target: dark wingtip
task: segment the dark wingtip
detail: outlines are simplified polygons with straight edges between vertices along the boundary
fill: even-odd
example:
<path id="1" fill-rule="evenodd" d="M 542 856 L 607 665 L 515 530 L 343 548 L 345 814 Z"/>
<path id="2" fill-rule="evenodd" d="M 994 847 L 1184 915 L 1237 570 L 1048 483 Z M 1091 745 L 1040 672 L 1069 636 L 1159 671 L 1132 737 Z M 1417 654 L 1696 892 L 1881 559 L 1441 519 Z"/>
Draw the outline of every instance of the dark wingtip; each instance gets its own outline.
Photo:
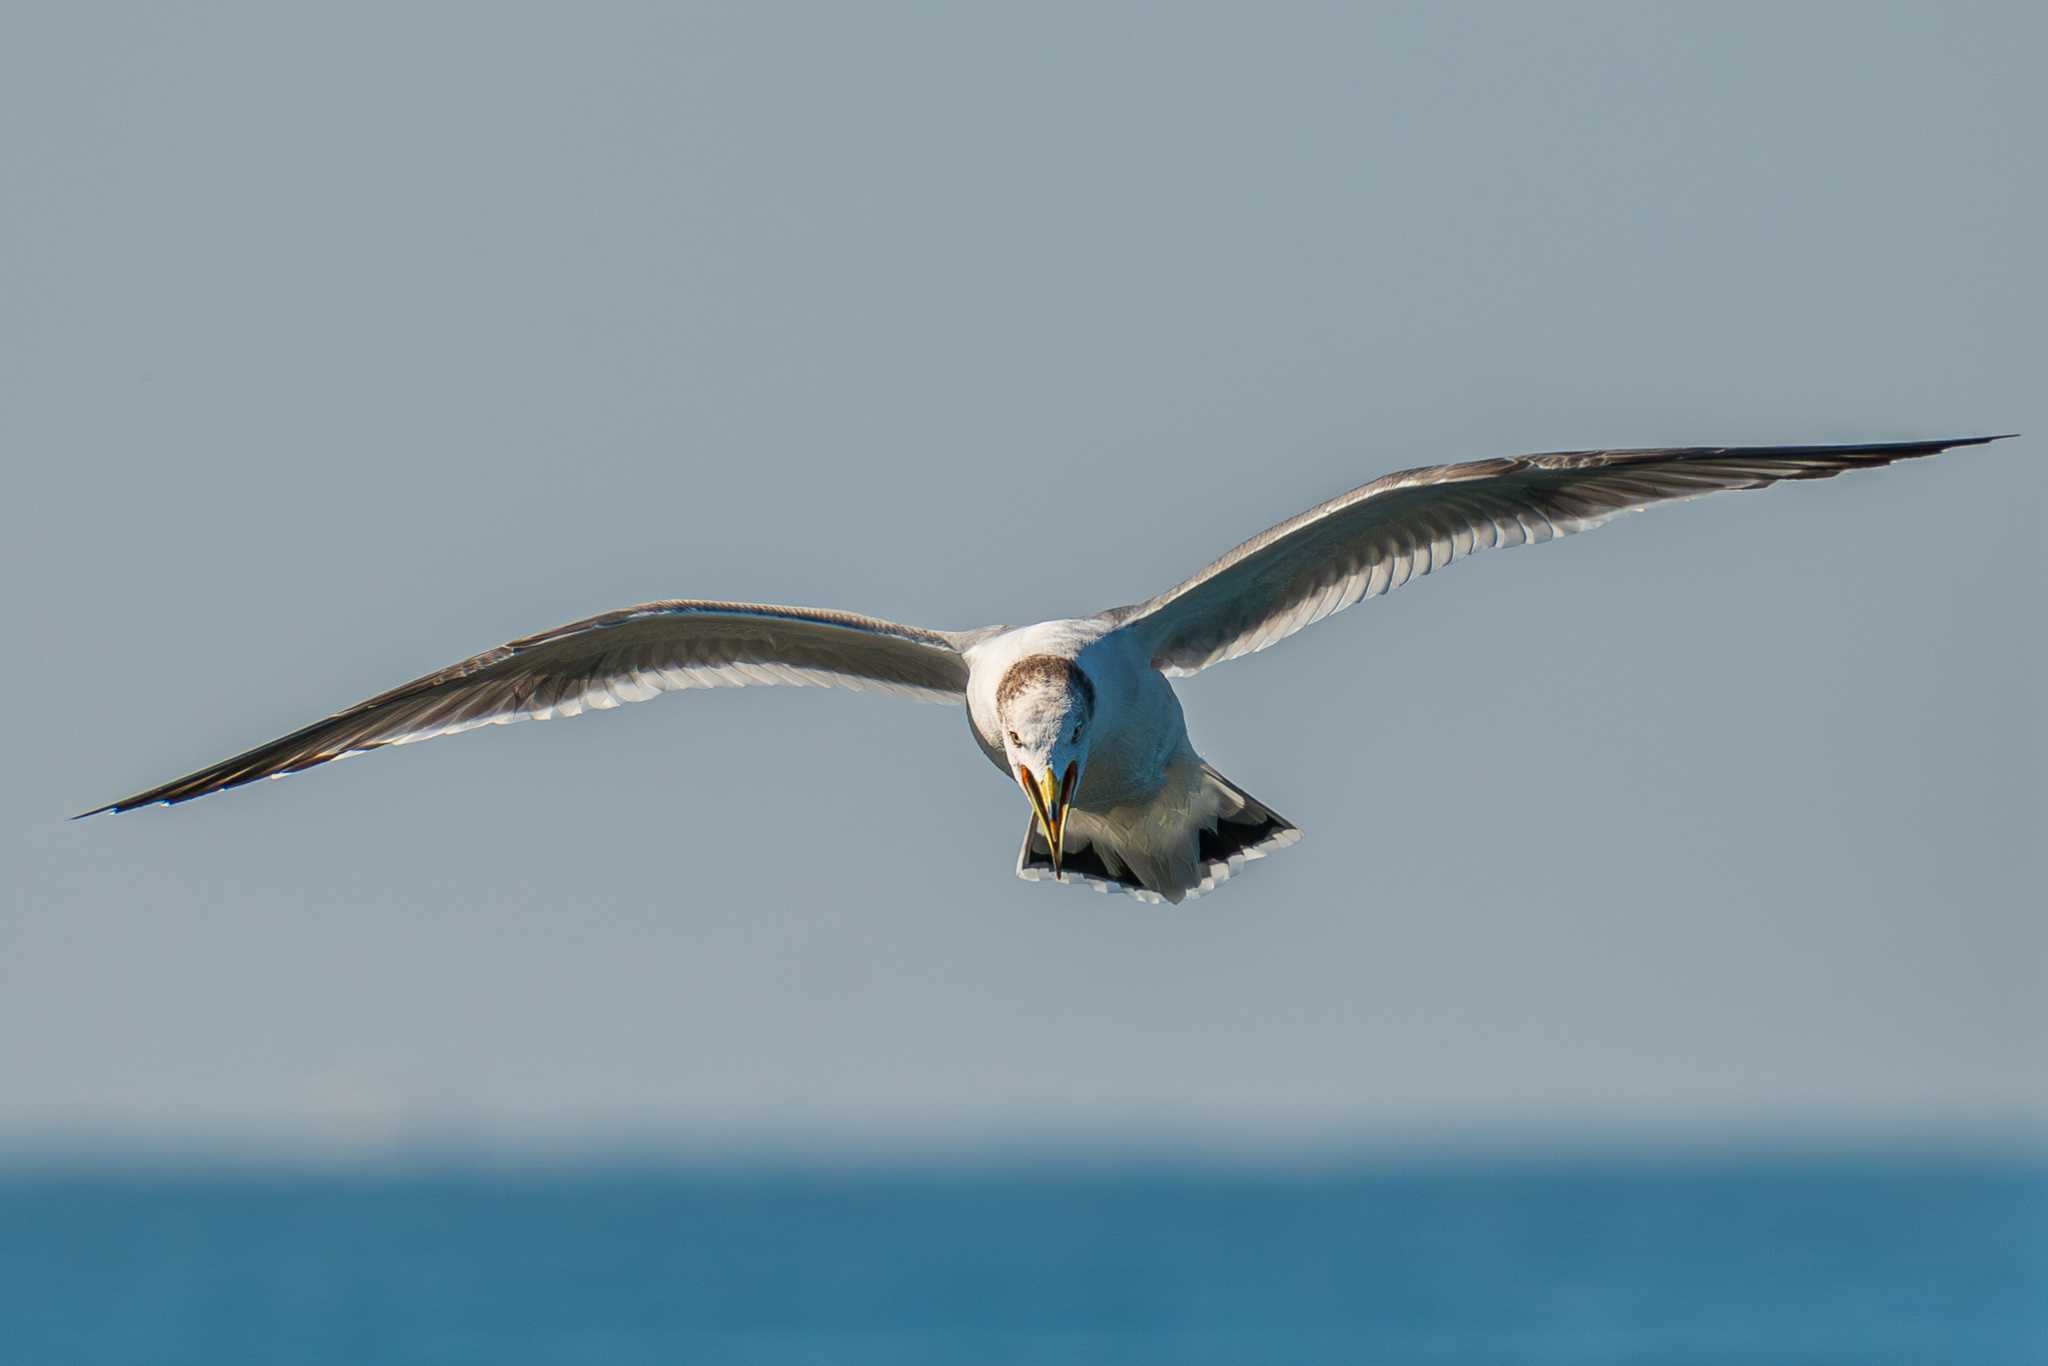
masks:
<path id="1" fill-rule="evenodd" d="M 180 798 L 159 795 L 155 792 L 149 792 L 118 800 L 70 817 L 73 822 L 104 814 L 122 814 L 153 805 L 169 806 L 175 804 Z"/>
<path id="2" fill-rule="evenodd" d="M 1998 434 L 1882 443 L 1875 443 L 1865 448 L 1873 451 L 1892 450 L 1902 451 L 1919 450 L 1938 452 L 1956 448 L 1981 445 L 2016 437 L 2020 433 L 2002 433 Z"/>
<path id="3" fill-rule="evenodd" d="M 1919 442 L 1895 443 L 1900 446 L 1917 446 L 1939 450 L 1945 450 L 1961 447 L 1981 445 L 2016 437 L 2019 433 L 2003 433 L 1998 434 L 1939 439 L 1935 439 Z"/>
<path id="4" fill-rule="evenodd" d="M 1902 455 L 1923 454 L 1936 454 L 1960 448 L 1979 446 L 2017 437 L 2018 433 L 2002 433 L 1998 434 L 1948 438 L 1941 438 L 1910 442 L 1883 443 L 1864 448 L 1873 452 L 1894 452 Z"/>

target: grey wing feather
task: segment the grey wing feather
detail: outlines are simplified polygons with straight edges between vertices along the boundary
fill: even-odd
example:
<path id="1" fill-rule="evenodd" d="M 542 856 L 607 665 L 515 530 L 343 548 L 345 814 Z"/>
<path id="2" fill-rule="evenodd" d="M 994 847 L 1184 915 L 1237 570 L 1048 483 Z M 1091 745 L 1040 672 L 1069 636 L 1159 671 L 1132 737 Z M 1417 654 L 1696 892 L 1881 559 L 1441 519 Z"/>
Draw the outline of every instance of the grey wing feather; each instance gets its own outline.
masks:
<path id="1" fill-rule="evenodd" d="M 1785 480 L 1818 479 L 2002 438 L 1975 438 L 1862 445 L 1655 449 L 1567 452 L 1442 465 L 1393 473 L 1334 498 L 1243 543 L 1182 584 L 1150 600 L 1103 614 L 1138 635 L 1158 669 L 1178 676 L 1264 648 L 1366 597 L 1378 596 L 1478 550 L 1530 544 L 1591 529 L 1622 513 L 1721 491 L 1759 488 Z"/>
<path id="2" fill-rule="evenodd" d="M 294 773 L 361 751 L 520 720 L 571 716 L 688 688 L 782 684 L 872 689 L 923 700 L 956 702 L 964 692 L 968 668 L 958 649 L 963 637 L 847 613 L 757 604 L 676 600 L 649 603 L 591 618 L 508 643 L 382 694 L 256 749 L 83 815 L 185 801 L 261 779 Z"/>

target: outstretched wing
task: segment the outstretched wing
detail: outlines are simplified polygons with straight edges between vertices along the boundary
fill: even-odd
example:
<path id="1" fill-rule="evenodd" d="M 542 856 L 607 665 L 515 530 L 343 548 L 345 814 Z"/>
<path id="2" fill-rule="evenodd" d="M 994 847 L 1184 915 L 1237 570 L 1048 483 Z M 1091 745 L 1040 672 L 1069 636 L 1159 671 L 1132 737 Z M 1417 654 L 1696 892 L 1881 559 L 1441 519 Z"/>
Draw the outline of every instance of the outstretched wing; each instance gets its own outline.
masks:
<path id="1" fill-rule="evenodd" d="M 781 684 L 874 689 L 934 702 L 960 699 L 969 671 L 951 635 L 847 613 L 757 604 L 679 600 L 649 603 L 587 619 L 501 646 L 363 702 L 251 751 L 83 815 L 181 802 L 265 778 L 294 773 L 350 754 L 511 721 L 572 716 L 687 688 Z"/>
<path id="2" fill-rule="evenodd" d="M 1624 512 L 1722 491 L 1759 488 L 1784 480 L 1824 478 L 2002 438 L 1975 438 L 1865 445 L 1646 449 L 1543 454 L 1436 466 L 1394 473 L 1332 499 L 1243 543 L 1182 584 L 1148 601 L 1104 614 L 1139 636 L 1155 666 L 1170 674 L 1183 674 L 1262 649 L 1362 599 L 1382 594 L 1475 551 L 1538 542 L 1590 529 Z"/>

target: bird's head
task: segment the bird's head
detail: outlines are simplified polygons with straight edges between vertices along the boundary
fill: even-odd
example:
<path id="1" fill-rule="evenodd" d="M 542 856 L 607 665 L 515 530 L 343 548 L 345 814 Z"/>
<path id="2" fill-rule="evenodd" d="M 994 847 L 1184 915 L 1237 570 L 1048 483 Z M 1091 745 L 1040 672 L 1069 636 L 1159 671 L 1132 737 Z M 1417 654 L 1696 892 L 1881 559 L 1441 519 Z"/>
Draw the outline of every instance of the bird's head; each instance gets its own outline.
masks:
<path id="1" fill-rule="evenodd" d="M 1056 878 L 1060 872 L 1067 815 L 1087 764 L 1095 706 L 1095 691 L 1088 677 L 1072 660 L 1051 655 L 1032 655 L 1009 667 L 998 685 L 996 709 L 1010 772 L 1022 786 L 1048 844 Z"/>

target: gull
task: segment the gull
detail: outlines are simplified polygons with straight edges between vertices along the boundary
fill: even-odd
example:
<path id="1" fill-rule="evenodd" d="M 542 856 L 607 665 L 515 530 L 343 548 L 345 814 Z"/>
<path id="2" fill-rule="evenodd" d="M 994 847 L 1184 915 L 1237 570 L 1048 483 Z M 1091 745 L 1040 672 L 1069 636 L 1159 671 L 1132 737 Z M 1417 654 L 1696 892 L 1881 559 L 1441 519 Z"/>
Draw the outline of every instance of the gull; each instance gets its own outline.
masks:
<path id="1" fill-rule="evenodd" d="M 780 684 L 845 687 L 964 706 L 975 743 L 1032 808 L 1015 872 L 1027 881 L 1049 878 L 1174 904 L 1212 889 L 1244 864 L 1298 841 L 1299 829 L 1216 770 L 1192 746 L 1171 679 L 1261 650 L 1364 599 L 1382 595 L 1479 551 L 1538 543 L 1595 528 L 1623 513 L 1713 493 L 1825 478 L 2003 438 L 1975 437 L 1856 445 L 1668 448 L 1563 452 L 1438 465 L 1392 473 L 1335 497 L 1246 541 L 1163 594 L 1089 617 L 960 631 L 931 630 L 842 611 L 692 599 L 647 602 L 516 640 L 364 701 L 265 745 L 83 815 L 178 803 L 373 749 L 514 721 L 566 717 L 691 688 Z"/>

